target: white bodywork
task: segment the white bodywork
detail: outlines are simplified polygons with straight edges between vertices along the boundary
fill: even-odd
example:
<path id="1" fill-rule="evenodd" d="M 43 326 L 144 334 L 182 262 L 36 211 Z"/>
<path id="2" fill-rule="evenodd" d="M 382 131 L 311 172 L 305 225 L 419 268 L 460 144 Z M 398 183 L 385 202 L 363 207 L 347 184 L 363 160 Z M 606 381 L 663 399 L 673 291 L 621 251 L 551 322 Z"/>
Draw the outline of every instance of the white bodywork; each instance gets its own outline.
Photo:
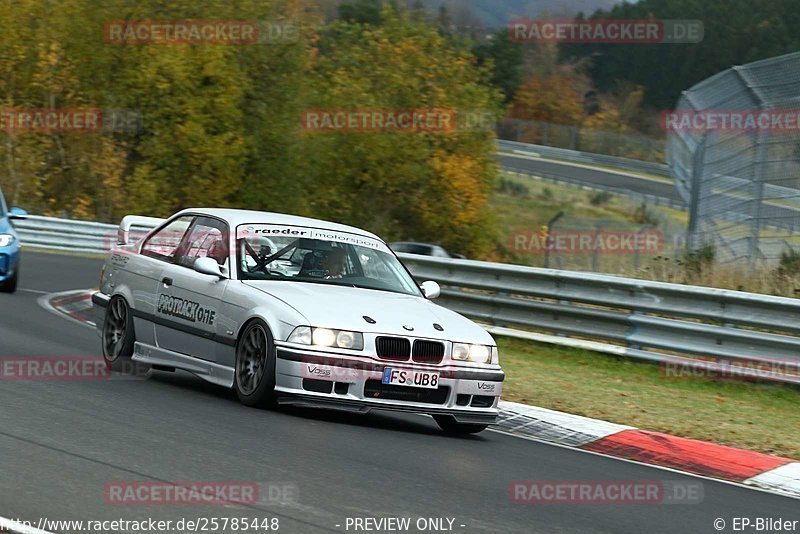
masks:
<path id="1" fill-rule="evenodd" d="M 133 314 L 136 341 L 133 360 L 163 368 L 183 369 L 213 383 L 232 388 L 238 336 L 247 322 L 258 318 L 268 325 L 274 339 L 276 391 L 284 402 L 365 412 L 373 407 L 454 416 L 458 422 L 487 423 L 494 422 L 504 374 L 496 360 L 485 363 L 452 360 L 453 342 L 491 346 L 496 356 L 496 343 L 483 328 L 454 312 L 433 303 L 415 286 L 410 294 L 384 290 L 281 279 L 243 280 L 237 253 L 237 239 L 257 225 L 275 225 L 275 233 L 293 228 L 337 235 L 393 255 L 381 238 L 356 228 L 318 220 L 280 214 L 226 209 L 189 209 L 175 214 L 137 243 L 123 244 L 112 250 L 105 264 L 100 290 L 94 297 L 98 331 L 102 333 L 107 303 L 115 294 L 125 299 Z M 193 267 L 142 254 L 142 247 L 162 231 L 196 217 L 212 218 L 227 228 L 225 258 L 219 258 L 221 276 L 202 274 Z M 374 391 L 386 368 L 433 371 L 440 374 L 437 399 L 401 397 Z M 377 337 L 405 338 L 414 346 L 414 340 L 442 341 L 445 353 L 439 363 L 388 360 L 379 356 L 375 346 Z M 363 350 L 352 350 L 287 342 L 291 333 L 299 326 L 352 331 L 363 333 Z M 143 220 L 127 217 L 119 239 L 125 243 L 131 225 Z M 307 387 L 320 381 L 339 384 L 329 392 Z M 401 388 L 402 394 L 418 388 Z"/>

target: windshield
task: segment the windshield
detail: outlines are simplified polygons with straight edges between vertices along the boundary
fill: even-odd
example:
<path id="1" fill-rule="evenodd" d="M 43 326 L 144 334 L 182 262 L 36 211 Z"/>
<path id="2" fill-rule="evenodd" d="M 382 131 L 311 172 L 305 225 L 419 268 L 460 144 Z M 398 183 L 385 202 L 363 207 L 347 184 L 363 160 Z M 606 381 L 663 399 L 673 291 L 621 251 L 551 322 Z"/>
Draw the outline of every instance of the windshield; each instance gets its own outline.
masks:
<path id="1" fill-rule="evenodd" d="M 383 242 L 365 236 L 306 227 L 258 224 L 238 226 L 236 244 L 239 275 L 240 280 L 288 280 L 300 282 L 340 285 L 421 296 L 420 290 L 400 262 Z"/>

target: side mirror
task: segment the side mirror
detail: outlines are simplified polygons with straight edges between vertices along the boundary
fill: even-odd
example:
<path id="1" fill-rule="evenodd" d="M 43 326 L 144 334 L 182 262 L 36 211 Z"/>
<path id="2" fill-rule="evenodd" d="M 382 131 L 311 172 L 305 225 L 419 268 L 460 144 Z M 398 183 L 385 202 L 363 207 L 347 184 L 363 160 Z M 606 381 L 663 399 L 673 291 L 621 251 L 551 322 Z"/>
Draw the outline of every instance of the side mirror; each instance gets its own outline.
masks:
<path id="1" fill-rule="evenodd" d="M 216 260 L 208 257 L 202 257 L 196 259 L 193 266 L 195 271 L 202 274 L 214 276 L 220 279 L 226 278 L 226 275 L 223 271 L 224 268 L 219 265 Z"/>
<path id="2" fill-rule="evenodd" d="M 421 288 L 424 294 L 427 299 L 434 299 L 440 296 L 441 291 L 440 287 L 438 283 L 434 281 L 426 281 L 421 284 Z"/>
<path id="3" fill-rule="evenodd" d="M 17 207 L 12 207 L 9 211 L 8 215 L 9 219 L 14 220 L 22 220 L 26 219 L 28 214 L 27 211 Z"/>

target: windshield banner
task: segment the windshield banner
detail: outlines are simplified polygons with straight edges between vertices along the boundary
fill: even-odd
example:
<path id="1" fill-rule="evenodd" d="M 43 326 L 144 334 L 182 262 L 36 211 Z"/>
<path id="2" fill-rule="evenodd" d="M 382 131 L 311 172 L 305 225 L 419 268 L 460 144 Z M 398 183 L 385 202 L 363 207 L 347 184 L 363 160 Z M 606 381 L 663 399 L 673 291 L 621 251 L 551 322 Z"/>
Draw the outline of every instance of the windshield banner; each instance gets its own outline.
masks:
<path id="1" fill-rule="evenodd" d="M 237 229 L 237 238 L 263 237 L 304 238 L 343 243 L 366 247 L 382 251 L 389 252 L 388 246 L 376 239 L 361 235 L 331 230 L 296 226 L 280 225 L 240 225 Z"/>

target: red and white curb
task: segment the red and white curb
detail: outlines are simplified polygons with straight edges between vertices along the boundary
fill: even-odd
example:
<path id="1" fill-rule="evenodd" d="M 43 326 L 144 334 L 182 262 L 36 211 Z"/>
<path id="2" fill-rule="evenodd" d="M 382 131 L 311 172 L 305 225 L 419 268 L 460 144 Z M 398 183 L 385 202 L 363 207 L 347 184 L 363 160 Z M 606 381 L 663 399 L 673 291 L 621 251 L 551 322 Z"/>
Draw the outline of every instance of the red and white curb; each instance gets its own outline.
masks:
<path id="1" fill-rule="evenodd" d="M 517 403 L 501 401 L 499 405 L 501 416 L 494 428 L 502 432 L 566 446 L 707 477 L 736 482 L 795 497 L 800 497 L 800 462 L 790 459 L 656 432 Z"/>
<path id="2" fill-rule="evenodd" d="M 500 417 L 493 429 L 504 433 L 538 440 L 707 477 L 736 482 L 787 495 L 800 498 L 800 463 L 791 459 L 640 429 L 633 427 L 512 402 L 500 401 Z M 92 315 L 91 290 L 76 290 L 42 296 L 39 301 L 46 309 L 86 326 L 93 326 Z"/>
<path id="3" fill-rule="evenodd" d="M 42 295 L 38 300 L 39 304 L 45 309 L 60 316 L 78 323 L 84 326 L 93 327 L 95 326 L 93 315 L 93 305 L 91 299 L 94 290 L 82 289 Z"/>

